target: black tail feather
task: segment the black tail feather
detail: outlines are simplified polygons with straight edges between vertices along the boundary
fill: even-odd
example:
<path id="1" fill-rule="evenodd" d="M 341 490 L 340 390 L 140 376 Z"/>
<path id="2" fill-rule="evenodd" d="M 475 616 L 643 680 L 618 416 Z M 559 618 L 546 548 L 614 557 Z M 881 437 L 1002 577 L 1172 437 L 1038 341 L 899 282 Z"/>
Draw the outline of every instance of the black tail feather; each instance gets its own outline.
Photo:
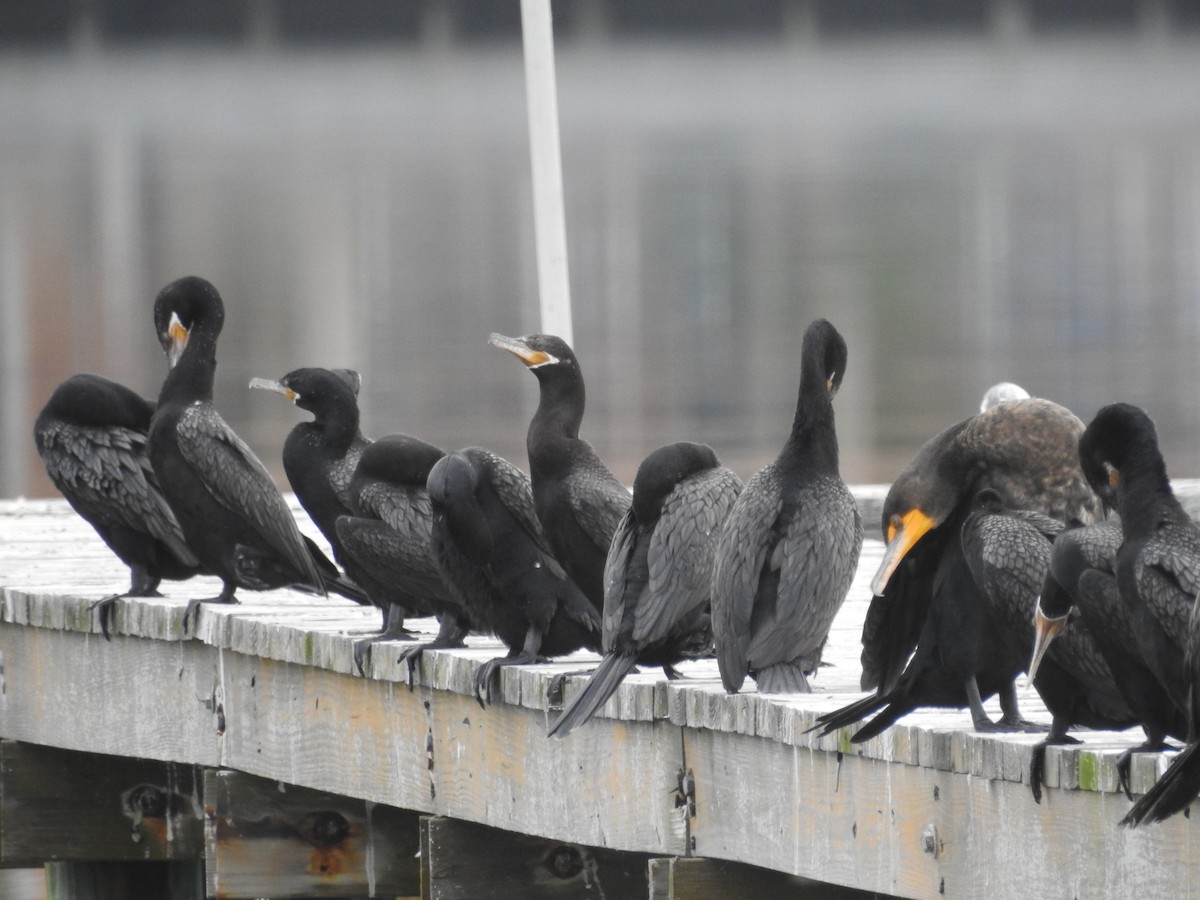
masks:
<path id="1" fill-rule="evenodd" d="M 581 692 L 572 699 L 548 733 L 550 737 L 564 738 L 573 730 L 586 722 L 610 698 L 627 674 L 635 667 L 636 659 L 631 655 L 616 653 L 606 655 L 591 676 Z"/>
<path id="2" fill-rule="evenodd" d="M 808 730 L 822 729 L 819 736 L 825 736 L 844 727 L 852 725 L 886 705 L 887 700 L 877 694 L 871 694 L 859 700 L 818 717 L 814 726 Z"/>
<path id="3" fill-rule="evenodd" d="M 1173 815 L 1186 809 L 1200 793 L 1200 744 L 1192 743 L 1183 749 L 1152 788 L 1134 804 L 1120 823 L 1124 826 L 1135 827 L 1147 823 L 1161 822 Z"/>

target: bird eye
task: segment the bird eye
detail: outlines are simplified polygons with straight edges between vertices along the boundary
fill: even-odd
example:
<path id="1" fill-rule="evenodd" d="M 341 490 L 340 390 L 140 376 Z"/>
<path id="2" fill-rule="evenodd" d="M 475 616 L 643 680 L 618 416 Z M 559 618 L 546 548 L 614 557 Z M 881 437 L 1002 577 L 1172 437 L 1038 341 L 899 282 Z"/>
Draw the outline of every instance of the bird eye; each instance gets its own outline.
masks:
<path id="1" fill-rule="evenodd" d="M 897 533 L 903 526 L 903 520 L 901 516 L 894 514 L 889 518 L 887 527 L 886 542 L 891 543 Z"/>

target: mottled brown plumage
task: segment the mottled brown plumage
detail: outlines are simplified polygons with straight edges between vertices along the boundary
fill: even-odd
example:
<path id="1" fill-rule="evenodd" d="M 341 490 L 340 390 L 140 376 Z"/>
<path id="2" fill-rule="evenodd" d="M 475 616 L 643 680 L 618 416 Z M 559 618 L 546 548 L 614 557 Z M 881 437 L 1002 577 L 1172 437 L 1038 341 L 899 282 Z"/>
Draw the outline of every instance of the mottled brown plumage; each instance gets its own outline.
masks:
<path id="1" fill-rule="evenodd" d="M 1077 448 L 1084 424 L 1068 410 L 1048 400 L 1034 398 L 1006 401 L 946 429 L 924 445 L 896 478 L 885 500 L 882 525 L 888 548 L 872 586 L 875 594 L 864 622 L 862 687 L 876 693 L 820 718 L 827 732 L 883 710 L 853 738 L 862 741 L 878 733 L 906 712 L 922 706 L 970 707 L 976 729 L 1027 727 L 1018 713 L 1014 680 L 1029 662 L 1029 647 L 1017 652 L 995 613 L 971 577 L 961 545 L 961 528 L 979 492 L 993 490 L 1004 508 L 1034 511 L 1062 522 L 1091 523 L 1103 514 L 1101 502 L 1082 475 Z M 999 691 L 1004 716 L 998 726 L 984 713 L 981 700 Z"/>

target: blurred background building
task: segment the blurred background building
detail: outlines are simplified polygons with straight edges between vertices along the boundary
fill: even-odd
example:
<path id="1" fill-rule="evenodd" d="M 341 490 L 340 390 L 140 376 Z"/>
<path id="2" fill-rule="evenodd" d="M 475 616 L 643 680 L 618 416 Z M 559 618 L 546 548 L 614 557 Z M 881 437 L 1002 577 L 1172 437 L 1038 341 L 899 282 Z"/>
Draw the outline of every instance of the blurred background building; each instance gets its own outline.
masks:
<path id="1" fill-rule="evenodd" d="M 628 482 L 644 454 L 670 439 L 706 440 L 744 476 L 776 454 L 790 423 L 799 373 L 798 340 L 810 318 L 828 316 L 849 340 L 850 367 L 836 404 L 846 480 L 886 482 L 928 436 L 973 411 L 990 383 L 1009 379 L 1088 416 L 1118 398 L 1146 406 L 1159 425 L 1172 475 L 1200 475 L 1200 38 L 1200 0 L 572 0 L 555 4 L 564 177 L 576 347 L 590 391 L 583 432 Z M 524 432 L 536 401 L 536 382 L 510 357 L 486 346 L 487 334 L 539 328 L 518 0 L 5 0 L 0 11 L 0 496 L 52 494 L 32 447 L 31 422 L 55 384 L 74 371 L 98 371 L 154 396 L 166 368 L 149 317 L 156 290 L 182 273 L 208 276 L 227 299 L 217 405 L 278 474 L 281 439 L 302 414 L 273 396 L 244 389 L 250 376 L 277 377 L 300 365 L 353 366 L 363 373 L 364 430 L 371 436 L 406 430 L 445 447 L 485 444 L 524 465 Z"/>

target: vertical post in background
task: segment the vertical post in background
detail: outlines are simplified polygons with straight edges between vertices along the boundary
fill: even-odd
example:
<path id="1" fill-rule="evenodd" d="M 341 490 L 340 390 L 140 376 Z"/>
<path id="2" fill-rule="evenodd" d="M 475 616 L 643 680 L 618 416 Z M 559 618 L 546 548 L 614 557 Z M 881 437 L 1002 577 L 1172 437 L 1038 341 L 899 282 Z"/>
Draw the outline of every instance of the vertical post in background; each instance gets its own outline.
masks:
<path id="1" fill-rule="evenodd" d="M 522 26 L 531 153 L 536 247 L 542 331 L 559 335 L 570 344 L 573 340 L 567 257 L 551 7 L 550 0 L 521 0 Z"/>

